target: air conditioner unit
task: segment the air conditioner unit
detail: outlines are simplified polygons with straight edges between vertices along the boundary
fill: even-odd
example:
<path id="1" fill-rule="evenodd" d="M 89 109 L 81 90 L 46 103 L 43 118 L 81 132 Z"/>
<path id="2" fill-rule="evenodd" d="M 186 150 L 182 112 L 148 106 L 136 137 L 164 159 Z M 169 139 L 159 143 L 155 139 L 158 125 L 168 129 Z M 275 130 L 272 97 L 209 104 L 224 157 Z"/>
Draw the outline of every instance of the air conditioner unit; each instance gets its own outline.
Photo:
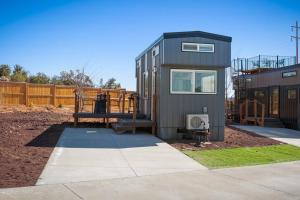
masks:
<path id="1" fill-rule="evenodd" d="M 202 130 L 209 129 L 209 119 L 208 114 L 188 114 L 186 117 L 186 129 L 189 130 Z"/>

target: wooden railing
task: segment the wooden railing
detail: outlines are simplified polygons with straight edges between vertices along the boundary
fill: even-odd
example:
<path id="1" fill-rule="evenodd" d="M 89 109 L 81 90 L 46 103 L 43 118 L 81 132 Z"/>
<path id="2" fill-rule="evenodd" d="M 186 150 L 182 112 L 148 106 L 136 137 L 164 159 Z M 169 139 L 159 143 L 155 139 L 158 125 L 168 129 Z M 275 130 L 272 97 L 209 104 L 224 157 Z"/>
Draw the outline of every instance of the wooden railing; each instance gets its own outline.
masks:
<path id="1" fill-rule="evenodd" d="M 246 99 L 245 101 L 240 104 L 239 113 L 240 119 L 240 123 L 243 124 L 247 124 L 248 122 L 252 122 L 257 125 L 262 126 L 264 126 L 265 110 L 265 105 L 261 103 L 255 99 L 254 100 L 250 100 Z M 252 106 L 253 106 L 253 115 L 250 115 L 249 112 L 249 107 Z"/>

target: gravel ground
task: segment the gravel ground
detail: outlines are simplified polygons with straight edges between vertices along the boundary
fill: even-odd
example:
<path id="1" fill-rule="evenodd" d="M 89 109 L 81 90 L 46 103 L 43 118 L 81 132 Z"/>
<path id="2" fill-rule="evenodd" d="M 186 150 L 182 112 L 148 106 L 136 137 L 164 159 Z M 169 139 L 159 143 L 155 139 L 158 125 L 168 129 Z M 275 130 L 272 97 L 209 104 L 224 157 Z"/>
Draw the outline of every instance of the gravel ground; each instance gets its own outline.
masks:
<path id="1" fill-rule="evenodd" d="M 52 112 L 47 109 L 43 109 L 47 111 L 40 111 L 22 112 L 18 111 L 0 112 L 0 187 L 7 187 L 30 186 L 35 184 L 43 169 L 55 145 L 65 126 L 69 126 L 71 124 L 64 123 L 72 119 L 70 114 Z"/>
<path id="2" fill-rule="evenodd" d="M 224 140 L 225 141 L 220 141 L 216 142 L 214 141 L 210 143 L 212 144 L 207 144 L 199 146 L 196 145 L 196 141 L 194 140 L 189 139 L 175 140 L 166 140 L 169 144 L 178 149 L 183 150 L 195 150 L 216 149 L 224 148 L 243 147 L 247 147 L 262 146 L 271 145 L 282 144 L 281 142 L 265 137 L 258 135 L 257 134 L 244 131 L 231 127 L 225 127 Z"/>

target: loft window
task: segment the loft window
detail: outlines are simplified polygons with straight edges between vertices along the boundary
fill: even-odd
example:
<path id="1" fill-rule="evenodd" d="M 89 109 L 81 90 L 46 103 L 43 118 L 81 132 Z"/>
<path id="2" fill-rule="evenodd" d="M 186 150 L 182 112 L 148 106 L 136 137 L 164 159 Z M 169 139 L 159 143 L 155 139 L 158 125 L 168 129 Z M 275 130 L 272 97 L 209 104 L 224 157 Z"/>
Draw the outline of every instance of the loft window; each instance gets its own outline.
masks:
<path id="1" fill-rule="evenodd" d="M 282 74 L 282 77 L 285 78 L 292 77 L 297 75 L 297 71 L 291 71 L 287 72 L 283 72 Z"/>
<path id="2" fill-rule="evenodd" d="M 198 43 L 182 43 L 182 51 L 197 52 L 208 52 L 213 53 L 214 51 L 214 44 L 210 44 Z"/>
<path id="3" fill-rule="evenodd" d="M 288 92 L 288 99 L 296 99 L 297 94 L 296 89 L 289 89 Z"/>
<path id="4" fill-rule="evenodd" d="M 216 94 L 217 72 L 213 70 L 189 70 L 175 69 L 171 69 L 170 92 L 173 94 Z"/>

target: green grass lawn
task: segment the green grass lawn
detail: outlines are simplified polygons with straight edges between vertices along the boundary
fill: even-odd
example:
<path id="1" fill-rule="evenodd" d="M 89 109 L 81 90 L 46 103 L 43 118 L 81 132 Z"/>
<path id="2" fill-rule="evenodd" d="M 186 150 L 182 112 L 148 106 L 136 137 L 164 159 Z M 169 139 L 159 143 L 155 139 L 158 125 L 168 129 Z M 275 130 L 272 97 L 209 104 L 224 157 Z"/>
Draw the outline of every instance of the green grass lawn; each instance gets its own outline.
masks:
<path id="1" fill-rule="evenodd" d="M 255 165 L 282 162 L 300 160 L 300 148 L 292 145 L 287 145 L 276 145 L 260 147 L 251 147 L 233 148 L 229 148 L 213 150 L 192 151 L 188 150 L 183 151 L 185 154 L 209 168 L 214 168 L 235 167 L 240 166 Z"/>

